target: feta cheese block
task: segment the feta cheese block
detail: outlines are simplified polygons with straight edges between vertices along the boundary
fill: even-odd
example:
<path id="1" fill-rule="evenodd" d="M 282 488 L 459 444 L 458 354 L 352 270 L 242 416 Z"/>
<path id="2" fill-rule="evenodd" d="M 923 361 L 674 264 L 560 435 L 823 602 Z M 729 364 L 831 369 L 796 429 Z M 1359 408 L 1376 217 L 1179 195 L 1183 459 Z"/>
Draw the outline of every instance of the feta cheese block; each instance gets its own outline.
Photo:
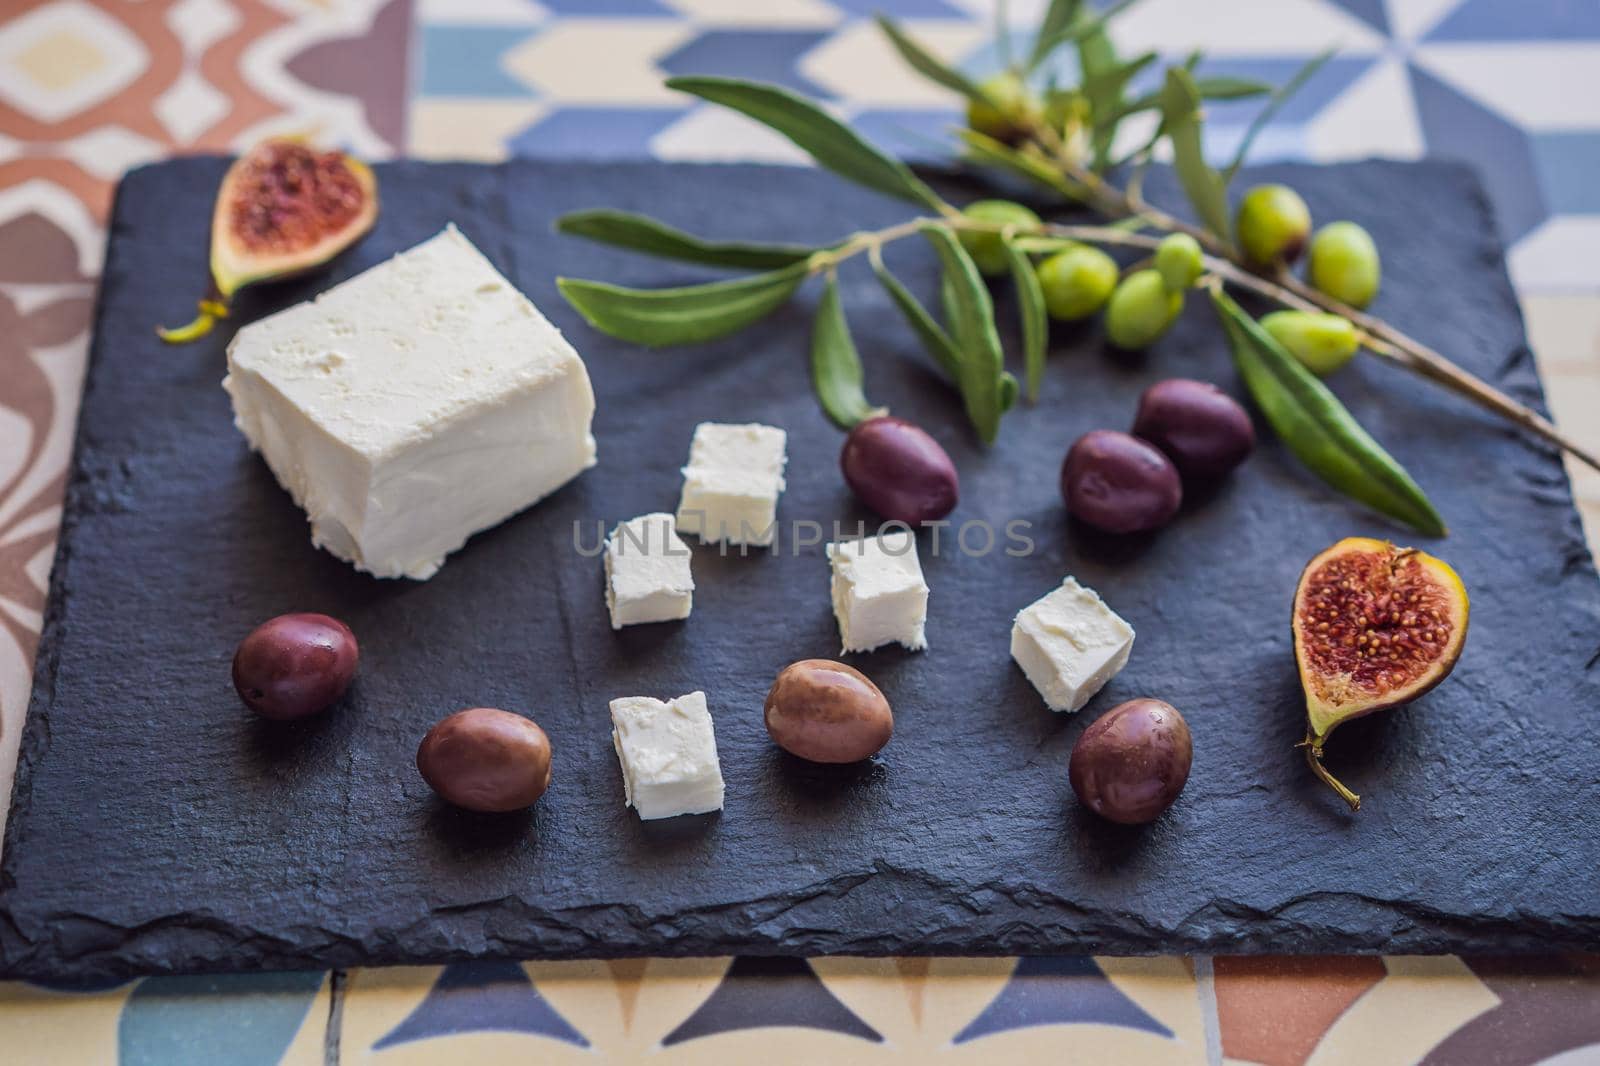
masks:
<path id="1" fill-rule="evenodd" d="M 1135 636 L 1133 628 L 1106 605 L 1098 594 L 1068 575 L 1061 586 L 1022 610 L 1015 618 L 1011 636 L 1010 653 L 1053 712 L 1077 712 L 1127 664 Z"/>
<path id="2" fill-rule="evenodd" d="M 612 739 L 621 766 L 626 804 L 635 808 L 641 819 L 649 820 L 714 811 L 723 807 L 724 787 L 711 719 L 703 692 L 696 691 L 667 702 L 648 697 L 627 697 L 611 701 Z"/>
<path id="3" fill-rule="evenodd" d="M 697 534 L 704 543 L 722 542 L 763 546 L 771 544 L 776 532 L 776 505 L 785 484 L 783 474 L 786 461 L 786 432 L 779 428 L 756 424 L 730 424 L 702 423 L 697 425 L 692 440 L 688 464 L 682 471 L 685 479 L 676 518 L 679 531 Z"/>
<path id="4" fill-rule="evenodd" d="M 677 534 L 673 515 L 662 512 L 644 515 L 619 524 L 605 542 L 604 558 L 607 603 L 613 630 L 628 625 L 684 619 L 691 614 L 694 585 L 691 573 L 691 550 Z"/>
<path id="5" fill-rule="evenodd" d="M 454 226 L 314 298 L 242 328 L 228 347 L 228 373 L 222 384 L 232 398 L 236 425 L 309 518 L 313 543 L 375 576 L 426 579 L 474 533 L 492 527 L 556 490 L 595 462 L 596 446 L 590 431 L 595 402 L 585 365 L 560 332 Z"/>
<path id="6" fill-rule="evenodd" d="M 888 643 L 897 642 L 914 651 L 926 648 L 925 623 L 929 589 L 923 578 L 914 537 L 908 530 L 886 532 L 878 536 L 828 544 L 826 550 L 832 569 L 831 597 L 844 652 L 869 651 Z"/>

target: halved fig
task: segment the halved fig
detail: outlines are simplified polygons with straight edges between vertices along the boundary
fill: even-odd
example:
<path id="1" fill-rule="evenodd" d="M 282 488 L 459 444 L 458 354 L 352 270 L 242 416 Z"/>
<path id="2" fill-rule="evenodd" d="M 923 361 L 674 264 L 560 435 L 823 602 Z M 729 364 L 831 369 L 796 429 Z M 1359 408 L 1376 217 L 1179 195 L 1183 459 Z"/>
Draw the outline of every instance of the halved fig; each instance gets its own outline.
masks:
<path id="1" fill-rule="evenodd" d="M 227 316 L 232 295 L 248 284 L 287 277 L 321 266 L 366 234 L 376 221 L 378 202 L 375 176 L 365 164 L 341 151 L 319 152 L 297 138 L 281 137 L 264 141 L 233 163 L 225 175 L 214 207 L 210 251 L 211 289 L 199 303 L 199 317 L 181 328 L 156 330 L 168 343 L 184 343 L 207 334 L 217 320 Z"/>
<path id="2" fill-rule="evenodd" d="M 1321 762 L 1326 737 L 1342 722 L 1413 701 L 1443 681 L 1458 661 L 1468 628 L 1469 600 L 1460 578 L 1448 564 L 1421 551 L 1370 538 L 1345 538 L 1313 558 L 1301 575 L 1295 596 L 1292 626 L 1296 659 L 1306 698 L 1308 726 L 1303 745 L 1312 771 L 1358 811 L 1361 799 L 1329 773 Z"/>

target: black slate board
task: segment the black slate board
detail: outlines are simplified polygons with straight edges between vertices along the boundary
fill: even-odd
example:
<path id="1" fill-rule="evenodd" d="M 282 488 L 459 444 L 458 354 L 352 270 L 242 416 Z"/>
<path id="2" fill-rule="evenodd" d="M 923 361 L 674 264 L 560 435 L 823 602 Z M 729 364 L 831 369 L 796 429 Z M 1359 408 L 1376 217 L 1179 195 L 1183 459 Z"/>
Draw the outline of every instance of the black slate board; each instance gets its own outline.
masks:
<path id="1" fill-rule="evenodd" d="M 1459 670 L 1415 707 L 1341 730 L 1331 763 L 1369 802 L 1356 817 L 1312 779 L 1293 747 L 1303 729 L 1286 620 L 1302 562 L 1341 535 L 1404 535 L 1323 489 L 1269 441 L 1233 480 L 1156 538 L 1110 541 L 1068 525 L 1055 488 L 1064 447 L 1085 429 L 1128 424 L 1139 389 L 1158 376 L 1191 374 L 1238 388 L 1210 311 L 1194 299 L 1177 330 L 1144 358 L 1109 355 L 1091 329 L 1058 331 L 1043 403 L 1007 417 L 1000 445 L 985 455 L 870 276 L 852 267 L 845 292 L 874 397 L 930 428 L 959 460 L 965 492 L 957 520 L 1031 521 L 1032 556 L 923 557 L 932 592 L 928 653 L 857 656 L 895 702 L 898 732 L 878 762 L 837 772 L 807 768 L 772 748 L 760 722 L 761 697 L 784 662 L 838 652 L 821 547 L 741 558 L 696 551 L 696 613 L 686 624 L 610 631 L 598 563 L 572 550 L 572 526 L 673 507 L 693 424 L 704 419 L 773 422 L 791 433 L 784 519 L 861 519 L 834 467 L 841 437 L 820 416 L 805 384 L 810 295 L 747 334 L 690 351 L 646 352 L 596 336 L 556 296 L 556 273 L 657 285 L 700 275 L 551 234 L 551 219 L 578 206 L 613 205 L 651 211 L 698 232 L 805 240 L 896 220 L 902 207 L 816 172 L 741 167 L 391 164 L 380 169 L 385 209 L 378 229 L 328 274 L 260 291 L 239 302 L 243 320 L 289 304 L 431 235 L 452 219 L 569 334 L 585 355 L 599 395 L 600 465 L 536 509 L 476 538 L 428 584 L 373 581 L 309 546 L 303 518 L 234 431 L 219 380 L 227 332 L 184 351 L 162 348 L 149 327 L 183 317 L 203 271 L 204 217 L 222 163 L 192 159 L 134 172 L 119 190 L 73 475 L 0 878 L 0 974 L 41 977 L 435 961 L 489 955 L 549 957 L 711 953 L 1432 952 L 1600 947 L 1600 668 L 1600 591 L 1558 458 L 1434 387 L 1370 360 L 1339 376 L 1337 391 L 1431 492 L 1456 532 L 1440 546 L 1474 593 L 1473 631 Z M 1469 174 L 1449 166 L 1376 164 L 1272 171 L 1304 191 L 1318 218 L 1354 217 L 1373 229 L 1386 256 L 1380 312 L 1531 403 L 1541 395 L 1482 196 Z M 1195 732 L 1195 771 L 1181 803 L 1147 831 L 1111 828 L 1074 805 L 1063 768 L 1084 724 L 1120 700 L 1147 693 L 1183 708 Z M 709 693 L 729 792 L 724 813 L 646 825 L 625 809 L 606 719 L 609 697 L 698 689 Z M 435 802 L 411 767 L 416 742 L 436 717 L 473 703 L 531 711 L 555 741 L 555 786 L 531 814 L 490 819 Z M 296 608 L 344 617 L 363 640 L 362 676 L 344 705 L 318 722 L 288 729 L 255 721 L 236 704 L 227 673 L 234 641 L 262 618 Z M 1051 715 L 1006 656 L 1010 617 L 1068 573 L 1098 589 L 1139 631 L 1133 662 L 1080 717 Z M 928 250 L 896 247 L 892 259 L 917 292 L 933 291 Z"/>

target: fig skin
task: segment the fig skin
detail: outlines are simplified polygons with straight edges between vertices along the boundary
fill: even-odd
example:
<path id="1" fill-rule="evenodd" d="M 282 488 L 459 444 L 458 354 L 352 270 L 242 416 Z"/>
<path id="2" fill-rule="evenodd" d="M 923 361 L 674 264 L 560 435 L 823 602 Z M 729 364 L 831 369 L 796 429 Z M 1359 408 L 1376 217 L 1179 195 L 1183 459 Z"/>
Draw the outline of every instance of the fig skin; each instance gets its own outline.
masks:
<path id="1" fill-rule="evenodd" d="M 915 424 L 888 415 L 864 419 L 849 432 L 840 454 L 840 468 L 846 482 L 859 500 L 884 518 L 914 526 L 946 517 L 959 502 L 959 477 L 953 461 L 935 439 Z"/>
<path id="2" fill-rule="evenodd" d="M 1335 728 L 1346 721 L 1411 702 L 1441 684 L 1459 660 L 1469 625 L 1470 601 L 1461 579 L 1447 563 L 1426 553 L 1372 538 L 1354 537 L 1342 539 L 1313 558 L 1302 573 L 1296 589 L 1291 624 L 1297 666 L 1306 698 L 1307 732 L 1302 743 L 1310 769 L 1357 812 L 1361 799 L 1330 773 L 1322 763 L 1325 741 Z M 1411 670 L 1411 676 L 1394 677 L 1396 670 Z"/>
<path id="3" fill-rule="evenodd" d="M 1256 444 L 1256 432 L 1247 411 L 1236 401 L 1211 383 L 1181 378 L 1157 382 L 1143 392 L 1132 431 L 1134 435 L 1148 441 L 1165 453 L 1185 479 L 1205 481 L 1217 479 L 1231 472 L 1251 454 Z"/>
<path id="4" fill-rule="evenodd" d="M 1069 760 L 1069 781 L 1080 802 L 1095 813 L 1118 824 L 1139 825 L 1151 822 L 1169 808 L 1185 787 L 1192 764 L 1192 738 L 1187 724 L 1175 707 L 1158 699 L 1140 698 L 1115 706 L 1090 725 L 1075 744 Z"/>
<path id="5" fill-rule="evenodd" d="M 1183 500 L 1180 476 L 1170 459 L 1152 444 L 1128 434 L 1110 430 L 1095 430 L 1080 437 L 1067 453 L 1061 473 L 1061 491 L 1070 512 L 1080 520 L 1107 533 L 1120 534 L 1146 532 L 1165 526 L 1176 514 Z"/>

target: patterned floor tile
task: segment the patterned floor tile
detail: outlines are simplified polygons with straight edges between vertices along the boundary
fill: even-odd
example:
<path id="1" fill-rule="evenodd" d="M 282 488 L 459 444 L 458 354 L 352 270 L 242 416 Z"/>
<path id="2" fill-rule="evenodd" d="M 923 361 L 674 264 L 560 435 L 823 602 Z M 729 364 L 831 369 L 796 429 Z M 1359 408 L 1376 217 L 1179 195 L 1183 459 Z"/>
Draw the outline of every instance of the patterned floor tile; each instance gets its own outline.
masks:
<path id="1" fill-rule="evenodd" d="M 1512 5 L 1500 0 L 1466 0 L 1428 34 L 1430 40 L 1477 40 L 1503 42 L 1518 41 L 1590 39 L 1600 41 L 1600 6 L 1571 0 L 1523 0 Z"/>
<path id="2" fill-rule="evenodd" d="M 445 98 L 518 99 L 534 95 L 531 86 L 505 72 L 504 61 L 507 52 L 535 34 L 537 30 L 525 27 L 496 24 L 447 24 L 426 25 L 421 31 L 420 52 L 420 91 L 425 99 Z"/>
<path id="3" fill-rule="evenodd" d="M 1383 961 L 1375 957 L 1305 957 L 1297 958 L 1265 957 L 1218 957 L 1213 960 L 1215 997 L 1222 1051 L 1231 1060 L 1274 1066 L 1301 1066 L 1344 1012 L 1386 976 Z"/>
<path id="4" fill-rule="evenodd" d="M 1423 1059 L 1418 1066 L 1501 1066 L 1507 1062 L 1533 1063 L 1584 1048 L 1583 1056 L 1592 1056 L 1595 1046 L 1600 1044 L 1600 1013 L 1594 1006 L 1600 999 L 1600 956 L 1578 958 L 1475 958 L 1464 961 L 1500 1003 L 1455 1030 Z"/>
<path id="5" fill-rule="evenodd" d="M 151 977 L 134 986 L 123 1004 L 117 1030 L 117 1062 L 122 1066 L 211 1066 L 220 1062 L 238 1066 L 310 1066 L 324 1062 L 330 990 L 326 972 L 295 972 L 207 977 Z"/>
<path id="6" fill-rule="evenodd" d="M 657 60 L 656 66 L 665 75 L 707 75 L 761 80 L 781 85 L 808 96 L 825 100 L 831 94 L 806 76 L 799 69 L 803 56 L 830 36 L 823 30 L 738 29 L 703 31 Z"/>
<path id="7" fill-rule="evenodd" d="M 121 1012 L 132 986 L 120 983 L 97 991 L 70 992 L 50 990 L 22 983 L 0 983 L 0 1034 L 8 1066 L 57 1066 L 64 1063 L 117 1063 L 118 1053 L 118 1031 Z"/>

